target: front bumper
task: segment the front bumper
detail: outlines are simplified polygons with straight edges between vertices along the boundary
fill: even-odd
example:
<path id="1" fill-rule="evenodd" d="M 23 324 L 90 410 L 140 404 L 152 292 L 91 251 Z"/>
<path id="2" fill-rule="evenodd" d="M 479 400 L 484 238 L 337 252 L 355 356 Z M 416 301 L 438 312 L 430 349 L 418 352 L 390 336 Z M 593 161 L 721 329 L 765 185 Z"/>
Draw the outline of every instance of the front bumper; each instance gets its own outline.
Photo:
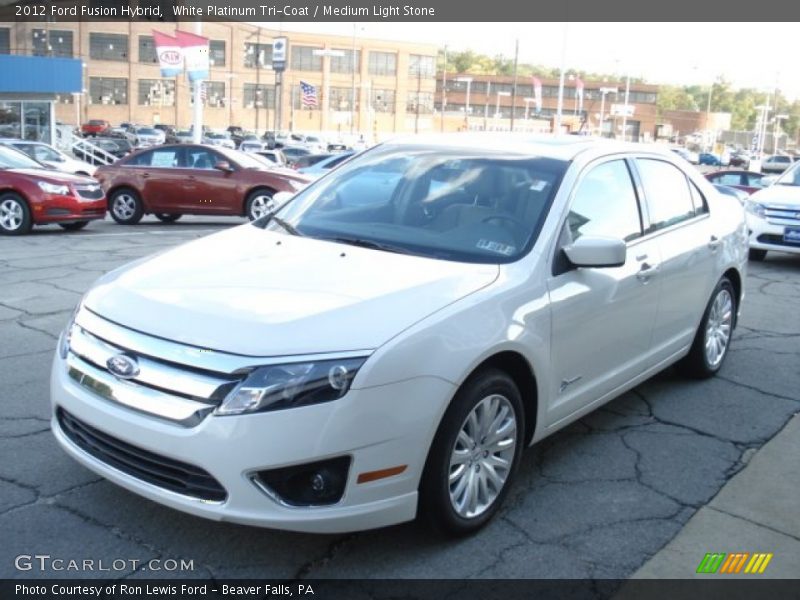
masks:
<path id="1" fill-rule="evenodd" d="M 44 194 L 37 201 L 32 203 L 34 224 L 58 223 L 89 220 L 104 219 L 107 208 L 106 198 L 87 200 L 72 196 Z"/>
<path id="2" fill-rule="evenodd" d="M 770 218 L 764 219 L 748 212 L 747 221 L 749 236 L 749 248 L 754 249 L 777 251 L 800 254 L 800 243 L 787 242 L 784 237 L 787 227 L 800 229 L 800 219 L 780 219 Z"/>
<path id="3" fill-rule="evenodd" d="M 246 415 L 217 417 L 211 414 L 194 427 L 184 427 L 131 409 L 98 396 L 77 383 L 66 374 L 66 362 L 56 354 L 51 374 L 52 428 L 58 442 L 78 462 L 120 486 L 162 504 L 208 519 L 305 532 L 334 533 L 370 529 L 411 520 L 416 516 L 418 483 L 440 417 L 454 390 L 452 385 L 437 378 L 420 378 L 373 388 L 354 389 L 338 401 L 294 409 Z M 146 482 L 113 467 L 80 448 L 63 431 L 55 414 L 59 408 L 95 429 L 138 448 L 204 469 L 224 487 L 228 497 L 223 501 L 209 501 L 186 496 Z M 323 507 L 290 507 L 272 498 L 250 479 L 255 471 L 296 465 L 344 455 L 353 457 L 343 498 L 337 504 Z M 358 474 L 397 466 L 408 465 L 401 474 L 367 483 L 357 483 Z"/>

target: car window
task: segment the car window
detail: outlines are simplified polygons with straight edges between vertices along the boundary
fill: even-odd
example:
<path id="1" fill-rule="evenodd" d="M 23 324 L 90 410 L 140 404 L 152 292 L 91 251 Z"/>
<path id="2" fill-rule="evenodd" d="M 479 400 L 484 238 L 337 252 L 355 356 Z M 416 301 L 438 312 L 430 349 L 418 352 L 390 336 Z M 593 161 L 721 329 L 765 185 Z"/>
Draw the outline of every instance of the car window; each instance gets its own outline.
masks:
<path id="1" fill-rule="evenodd" d="M 449 260 L 482 263 L 506 263 L 516 260 L 533 245 L 567 164 L 561 160 L 496 151 L 472 151 L 458 148 L 387 144 L 346 162 L 328 175 L 297 194 L 278 214 L 301 235 Z M 279 221 L 269 221 L 264 226 L 271 231 L 286 233 Z"/>
<path id="2" fill-rule="evenodd" d="M 695 184 L 689 181 L 689 188 L 695 215 L 700 215 L 708 212 L 708 206 L 705 198 L 701 191 L 697 188 Z"/>
<path id="3" fill-rule="evenodd" d="M 220 161 L 220 157 L 214 152 L 204 148 L 192 148 L 187 150 L 186 165 L 188 168 L 209 170 L 214 169 L 215 164 Z"/>
<path id="4" fill-rule="evenodd" d="M 573 242 L 584 235 L 609 237 L 629 241 L 641 235 L 641 223 L 638 205 L 629 170 L 624 160 L 615 160 L 593 167 L 580 182 L 575 191 L 566 223 Z"/>
<path id="5" fill-rule="evenodd" d="M 725 185 L 741 185 L 741 175 L 737 173 L 724 173 L 714 177 L 714 182 L 718 184 Z"/>
<path id="6" fill-rule="evenodd" d="M 335 158 L 331 160 L 326 164 L 325 163 L 324 168 L 328 169 L 332 168 L 336 166 L 351 156 L 352 155 L 346 154 Z"/>
<path id="7" fill-rule="evenodd" d="M 744 176 L 745 180 L 745 185 L 752 187 L 766 187 L 762 182 L 763 175 L 757 174 L 759 175 L 754 174 L 749 174 Z"/>
<path id="8" fill-rule="evenodd" d="M 646 232 L 659 230 L 691 218 L 695 215 L 695 209 L 686 175 L 679 169 L 670 163 L 654 159 L 637 159 L 637 167 L 641 177 L 648 209 L 650 224 Z"/>
<path id="9" fill-rule="evenodd" d="M 126 164 L 136 166 L 144 166 L 164 168 L 178 168 L 183 165 L 181 153 L 179 149 L 175 148 L 162 148 L 145 152 L 136 156 Z"/>

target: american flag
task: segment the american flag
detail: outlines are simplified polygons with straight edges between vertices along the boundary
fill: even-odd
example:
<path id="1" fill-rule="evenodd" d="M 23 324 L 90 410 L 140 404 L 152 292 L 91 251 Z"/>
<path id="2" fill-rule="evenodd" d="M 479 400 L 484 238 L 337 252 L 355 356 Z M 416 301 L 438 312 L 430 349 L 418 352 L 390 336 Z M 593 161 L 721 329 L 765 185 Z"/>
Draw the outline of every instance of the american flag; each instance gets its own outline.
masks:
<path id="1" fill-rule="evenodd" d="M 300 84 L 302 96 L 302 106 L 311 106 L 315 107 L 318 106 L 317 90 L 316 86 L 307 83 L 301 80 Z"/>

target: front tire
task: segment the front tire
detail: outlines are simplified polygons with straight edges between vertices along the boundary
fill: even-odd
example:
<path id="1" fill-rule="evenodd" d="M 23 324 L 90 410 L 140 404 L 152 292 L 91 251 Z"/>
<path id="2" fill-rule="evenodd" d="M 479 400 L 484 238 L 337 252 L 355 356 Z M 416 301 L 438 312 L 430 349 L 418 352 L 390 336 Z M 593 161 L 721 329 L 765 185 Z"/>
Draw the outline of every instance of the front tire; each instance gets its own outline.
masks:
<path id="1" fill-rule="evenodd" d="M 265 215 L 274 210 L 273 191 L 268 189 L 262 189 L 251 192 L 248 196 L 245 203 L 245 211 L 248 218 L 253 221 Z"/>
<path id="2" fill-rule="evenodd" d="M 112 217 L 117 223 L 125 225 L 132 225 L 138 223 L 144 215 L 144 209 L 141 199 L 135 191 L 127 188 L 122 188 L 114 192 L 109 199 L 109 211 Z"/>
<path id="3" fill-rule="evenodd" d="M 507 495 L 519 463 L 524 441 L 524 411 L 519 390 L 511 377 L 502 371 L 493 368 L 484 370 L 474 375 L 463 384 L 445 413 L 428 455 L 420 486 L 419 513 L 436 529 L 453 536 L 467 535 L 483 527 L 496 513 Z"/>
<path id="4" fill-rule="evenodd" d="M 27 203 L 22 197 L 15 193 L 11 192 L 0 194 L 0 234 L 7 235 L 21 235 L 29 233 L 33 226 L 30 210 Z"/>
<path id="5" fill-rule="evenodd" d="M 60 227 L 67 231 L 77 231 L 82 229 L 88 225 L 89 221 L 78 221 L 70 223 L 59 223 Z"/>
<path id="6" fill-rule="evenodd" d="M 723 277 L 715 287 L 705 311 L 689 354 L 677 364 L 680 371 L 689 376 L 700 379 L 712 377 L 719 371 L 729 350 L 736 312 L 736 295 L 733 287 L 728 277 Z"/>
<path id="7" fill-rule="evenodd" d="M 760 262 L 766 259 L 767 251 L 768 250 L 749 248 L 748 258 L 753 261 Z"/>

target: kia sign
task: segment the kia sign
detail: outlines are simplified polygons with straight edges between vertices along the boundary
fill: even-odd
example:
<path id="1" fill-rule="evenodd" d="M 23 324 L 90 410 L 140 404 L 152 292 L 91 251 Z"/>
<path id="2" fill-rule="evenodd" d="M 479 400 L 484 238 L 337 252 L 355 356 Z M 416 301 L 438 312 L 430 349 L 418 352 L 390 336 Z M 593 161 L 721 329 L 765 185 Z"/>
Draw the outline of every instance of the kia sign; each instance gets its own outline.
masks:
<path id="1" fill-rule="evenodd" d="M 273 41 L 272 52 L 272 69 L 277 72 L 284 71 L 286 67 L 286 61 L 288 45 L 288 38 L 284 37 L 277 38 Z"/>

